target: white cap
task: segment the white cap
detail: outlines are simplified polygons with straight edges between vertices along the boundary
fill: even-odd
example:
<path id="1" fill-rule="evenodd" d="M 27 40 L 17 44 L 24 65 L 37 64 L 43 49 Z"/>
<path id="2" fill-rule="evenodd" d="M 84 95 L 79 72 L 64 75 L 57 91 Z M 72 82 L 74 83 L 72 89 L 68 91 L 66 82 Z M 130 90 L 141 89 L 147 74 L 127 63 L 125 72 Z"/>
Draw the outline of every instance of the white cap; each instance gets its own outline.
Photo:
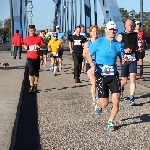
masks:
<path id="1" fill-rule="evenodd" d="M 117 29 L 116 23 L 114 21 L 110 21 L 106 24 L 106 28 L 109 29 Z"/>
<path id="2" fill-rule="evenodd" d="M 60 28 L 59 24 L 58 26 L 57 24 L 56 28 Z"/>
<path id="3" fill-rule="evenodd" d="M 141 22 L 140 21 L 136 21 L 135 24 L 140 24 Z"/>

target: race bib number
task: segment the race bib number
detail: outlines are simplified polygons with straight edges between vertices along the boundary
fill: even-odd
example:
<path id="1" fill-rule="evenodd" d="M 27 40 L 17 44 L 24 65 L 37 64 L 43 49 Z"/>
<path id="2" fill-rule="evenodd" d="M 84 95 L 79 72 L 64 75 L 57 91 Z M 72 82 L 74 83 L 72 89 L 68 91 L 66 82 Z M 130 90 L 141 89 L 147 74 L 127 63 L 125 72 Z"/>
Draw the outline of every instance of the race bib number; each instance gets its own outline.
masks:
<path id="1" fill-rule="evenodd" d="M 74 45 L 81 45 L 81 40 L 74 40 Z"/>
<path id="2" fill-rule="evenodd" d="M 29 51 L 37 51 L 37 46 L 36 45 L 33 45 L 29 46 Z"/>
<path id="3" fill-rule="evenodd" d="M 53 56 L 58 56 L 58 52 L 52 52 Z"/>
<path id="4" fill-rule="evenodd" d="M 102 75 L 106 75 L 106 76 L 110 75 L 114 75 L 114 67 L 112 66 L 104 65 L 102 68 Z"/>
<path id="5" fill-rule="evenodd" d="M 128 62 L 129 61 L 135 61 L 136 60 L 135 53 L 134 53 L 130 55 L 127 55 Z"/>

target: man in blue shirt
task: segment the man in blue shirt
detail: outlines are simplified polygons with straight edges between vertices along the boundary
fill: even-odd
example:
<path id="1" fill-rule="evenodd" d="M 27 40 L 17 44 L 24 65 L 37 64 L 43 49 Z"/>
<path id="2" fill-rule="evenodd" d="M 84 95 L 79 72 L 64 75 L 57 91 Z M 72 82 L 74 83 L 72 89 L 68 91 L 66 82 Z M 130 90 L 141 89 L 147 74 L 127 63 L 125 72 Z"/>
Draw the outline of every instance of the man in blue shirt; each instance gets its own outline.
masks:
<path id="1" fill-rule="evenodd" d="M 117 70 L 117 66 L 116 62 L 117 60 L 117 56 L 122 57 L 122 62 L 125 62 L 124 49 L 123 51 L 122 44 L 114 39 L 117 32 L 116 23 L 113 21 L 109 21 L 106 25 L 105 31 L 106 37 L 99 38 L 93 43 L 89 46 L 89 50 L 87 53 L 87 59 L 91 67 L 92 72 L 95 73 L 95 68 L 96 70 L 96 81 L 98 93 L 98 99 L 96 107 L 95 105 L 95 110 L 97 114 L 101 114 L 102 112 L 102 108 L 106 108 L 109 102 L 109 88 L 112 94 L 112 103 L 113 105 L 107 127 L 109 131 L 110 130 L 114 130 L 114 126 L 113 121 L 119 109 L 120 91 L 120 87 L 119 74 Z M 95 64 L 93 64 L 91 56 L 92 55 L 95 53 L 96 56 L 95 60 Z"/>

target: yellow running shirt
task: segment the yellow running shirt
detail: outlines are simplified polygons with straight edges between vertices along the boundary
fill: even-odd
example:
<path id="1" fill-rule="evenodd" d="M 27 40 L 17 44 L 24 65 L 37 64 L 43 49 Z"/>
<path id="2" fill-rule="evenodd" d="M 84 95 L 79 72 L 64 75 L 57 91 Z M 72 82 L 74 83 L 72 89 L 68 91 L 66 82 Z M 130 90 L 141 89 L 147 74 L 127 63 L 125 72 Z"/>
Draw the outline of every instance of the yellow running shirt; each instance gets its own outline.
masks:
<path id="1" fill-rule="evenodd" d="M 55 41 L 54 39 L 51 39 L 48 44 L 48 45 L 50 48 L 51 49 L 51 53 L 54 52 L 58 52 L 62 47 L 62 41 L 58 40 Z"/>

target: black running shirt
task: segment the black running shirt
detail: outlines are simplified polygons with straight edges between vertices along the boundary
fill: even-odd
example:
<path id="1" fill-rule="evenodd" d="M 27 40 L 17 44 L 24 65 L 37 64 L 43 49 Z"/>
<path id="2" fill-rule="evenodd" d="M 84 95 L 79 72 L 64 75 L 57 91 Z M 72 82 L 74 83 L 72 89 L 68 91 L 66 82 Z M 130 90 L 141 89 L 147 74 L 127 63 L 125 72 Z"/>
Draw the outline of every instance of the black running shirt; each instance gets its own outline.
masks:
<path id="1" fill-rule="evenodd" d="M 69 41 L 73 43 L 73 49 L 72 47 L 73 51 L 74 52 L 78 54 L 82 54 L 83 52 L 83 45 L 81 45 L 87 41 L 87 39 L 82 35 L 78 35 L 80 36 L 74 35 L 72 35 L 69 39 Z"/>

